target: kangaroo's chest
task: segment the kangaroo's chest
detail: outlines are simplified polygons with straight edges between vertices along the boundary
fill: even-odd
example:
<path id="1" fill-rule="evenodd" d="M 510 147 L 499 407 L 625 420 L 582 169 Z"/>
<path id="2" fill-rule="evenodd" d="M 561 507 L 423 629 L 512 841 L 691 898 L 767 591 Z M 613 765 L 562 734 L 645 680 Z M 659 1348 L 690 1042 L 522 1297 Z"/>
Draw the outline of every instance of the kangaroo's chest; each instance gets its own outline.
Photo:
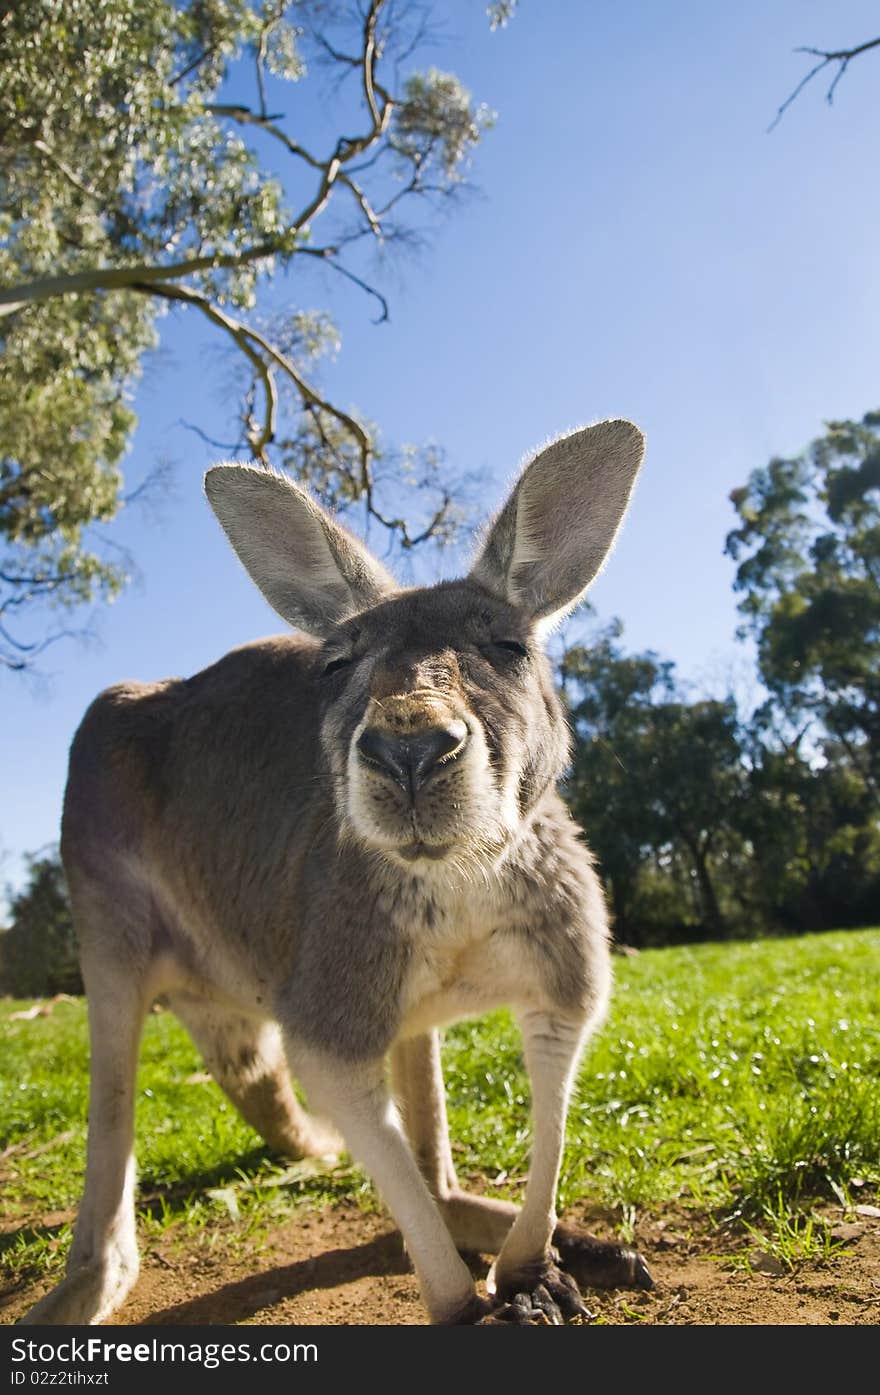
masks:
<path id="1" fill-rule="evenodd" d="M 499 1005 L 524 1006 L 541 992 L 528 972 L 528 950 L 524 927 L 515 911 L 497 898 L 482 899 L 477 895 L 451 905 L 435 904 L 426 916 L 419 918 L 409 927 L 410 955 L 402 991 L 400 1036 L 408 1037 L 462 1018 L 476 1016 Z"/>

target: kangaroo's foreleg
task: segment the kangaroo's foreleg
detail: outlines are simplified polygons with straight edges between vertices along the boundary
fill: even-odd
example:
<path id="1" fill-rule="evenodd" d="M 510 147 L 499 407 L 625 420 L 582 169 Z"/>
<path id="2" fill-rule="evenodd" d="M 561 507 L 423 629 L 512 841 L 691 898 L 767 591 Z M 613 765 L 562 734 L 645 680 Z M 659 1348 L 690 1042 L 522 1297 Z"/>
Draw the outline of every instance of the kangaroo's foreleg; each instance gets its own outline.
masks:
<path id="1" fill-rule="evenodd" d="M 392 1086 L 410 1143 L 431 1193 L 436 1199 L 458 1250 L 465 1252 L 498 1255 L 520 1210 L 513 1202 L 468 1193 L 461 1188 L 456 1177 L 449 1138 L 439 1034 L 435 1031 L 398 1042 L 390 1053 Z M 582 1285 L 600 1288 L 653 1286 L 646 1266 L 636 1250 L 618 1243 L 600 1240 L 578 1226 L 556 1224 L 551 1240 L 564 1268 Z"/>
<path id="2" fill-rule="evenodd" d="M 519 1210 L 513 1203 L 471 1195 L 461 1189 L 455 1173 L 449 1136 L 439 1034 L 436 1030 L 424 1035 L 399 1041 L 391 1051 L 391 1073 L 392 1087 L 412 1149 L 430 1190 L 437 1201 L 457 1248 L 464 1252 L 498 1254 Z"/>
<path id="3" fill-rule="evenodd" d="M 586 1312 L 575 1281 L 558 1266 L 550 1248 L 556 1224 L 555 1198 L 563 1147 L 566 1115 L 571 1084 L 583 1037 L 583 1023 L 545 1012 L 531 1011 L 521 1016 L 524 1052 L 532 1089 L 533 1142 L 530 1172 L 523 1204 L 508 1233 L 495 1265 L 495 1287 L 499 1299 L 508 1301 L 508 1309 L 501 1315 L 516 1321 L 531 1321 L 540 1309 L 554 1322 Z"/>
<path id="4" fill-rule="evenodd" d="M 461 1258 L 407 1142 L 385 1080 L 384 1060 L 362 1064 L 340 1061 L 299 1047 L 295 1042 L 290 1043 L 291 1066 L 306 1090 L 310 1103 L 338 1128 L 350 1151 L 371 1176 L 397 1224 L 418 1275 L 423 1297 L 433 1323 L 476 1322 L 484 1313 L 487 1305 L 476 1295 L 473 1278 Z"/>

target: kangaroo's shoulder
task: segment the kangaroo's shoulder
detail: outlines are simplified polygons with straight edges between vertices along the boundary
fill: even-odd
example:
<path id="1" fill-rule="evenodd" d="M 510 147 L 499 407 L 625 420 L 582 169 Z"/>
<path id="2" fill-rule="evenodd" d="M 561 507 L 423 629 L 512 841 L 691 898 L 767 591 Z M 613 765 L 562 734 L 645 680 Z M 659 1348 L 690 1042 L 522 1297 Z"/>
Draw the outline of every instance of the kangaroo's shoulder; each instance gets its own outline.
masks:
<path id="1" fill-rule="evenodd" d="M 228 694 L 230 690 L 251 688 L 269 684 L 276 679 L 289 684 L 310 683 L 314 677 L 316 660 L 321 645 L 312 637 L 292 632 L 268 636 L 232 649 L 215 662 L 184 681 L 180 694 L 191 701 L 209 695 Z"/>

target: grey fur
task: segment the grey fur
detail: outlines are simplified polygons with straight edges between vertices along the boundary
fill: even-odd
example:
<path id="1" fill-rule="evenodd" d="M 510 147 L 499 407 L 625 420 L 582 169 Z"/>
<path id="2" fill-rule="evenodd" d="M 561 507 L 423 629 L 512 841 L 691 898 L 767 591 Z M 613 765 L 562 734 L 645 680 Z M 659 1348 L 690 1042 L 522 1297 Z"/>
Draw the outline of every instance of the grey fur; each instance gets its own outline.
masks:
<path id="1" fill-rule="evenodd" d="M 554 787 L 568 758 L 567 727 L 534 624 L 578 597 L 600 566 L 626 508 L 642 437 L 626 423 L 606 423 L 556 442 L 528 466 L 467 580 L 400 592 L 381 566 L 302 491 L 282 477 L 251 467 L 218 466 L 206 476 L 207 494 L 243 563 L 278 611 L 323 639 L 283 636 L 244 646 L 188 680 L 111 687 L 90 708 L 73 743 L 61 838 L 99 1054 L 86 1193 L 66 1281 L 33 1311 L 32 1321 L 100 1321 L 118 1306 L 137 1274 L 126 1128 L 115 1101 L 132 1093 L 137 1021 L 160 992 L 186 1021 L 223 1088 L 264 1137 L 293 1154 L 326 1150 L 331 1134 L 295 1104 L 279 1044 L 308 1090 L 391 1195 L 435 1320 L 473 1313 L 472 1286 L 420 1180 L 410 1178 L 385 1098 L 383 1058 L 407 1042 L 428 1042 L 439 1024 L 508 1001 L 521 1017 L 534 1082 L 536 1119 L 549 1139 L 534 1196 L 520 1215 L 457 1194 L 442 1213 L 458 1245 L 490 1233 L 503 1246 L 499 1270 L 525 1273 L 544 1263 L 567 1087 L 580 1044 L 603 1013 L 610 980 L 605 910 L 591 858 Z M 451 721 L 466 722 L 468 741 L 412 796 L 357 757 L 356 740 L 368 723 L 402 738 Z M 438 1197 L 436 1157 L 449 1158 L 444 1111 L 423 1102 L 437 1097 L 436 1052 L 412 1048 L 401 1099 L 422 1169 Z M 134 1035 L 126 1057 L 112 1042 L 113 994 Z M 434 1060 L 432 1081 L 418 1082 L 419 1063 Z"/>
<path id="2" fill-rule="evenodd" d="M 328 516 L 308 494 L 287 477 L 264 467 L 219 464 L 207 472 L 204 491 L 243 565 L 255 578 L 267 600 L 287 622 L 310 633 L 322 635 L 347 616 L 374 603 L 397 588 L 393 579 L 355 537 Z"/>
<path id="3" fill-rule="evenodd" d="M 571 609 L 597 576 L 612 547 L 627 510 L 644 451 L 644 436 L 630 421 L 611 420 L 559 437 L 545 446 L 527 466 L 490 533 L 471 575 L 494 593 L 516 603 L 536 619 L 553 619 Z"/>

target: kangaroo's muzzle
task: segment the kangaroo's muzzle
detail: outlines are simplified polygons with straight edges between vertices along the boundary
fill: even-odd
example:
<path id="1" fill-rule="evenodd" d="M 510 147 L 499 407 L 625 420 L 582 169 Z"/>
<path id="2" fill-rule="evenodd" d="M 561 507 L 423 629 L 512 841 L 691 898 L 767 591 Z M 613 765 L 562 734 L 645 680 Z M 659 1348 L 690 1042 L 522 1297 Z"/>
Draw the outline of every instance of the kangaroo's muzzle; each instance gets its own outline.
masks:
<path id="1" fill-rule="evenodd" d="M 459 756 L 467 742 L 468 730 L 463 721 L 453 720 L 443 725 L 404 734 L 379 727 L 366 727 L 356 742 L 356 748 L 360 758 L 372 769 L 390 777 L 414 800 L 418 791 L 435 772 Z"/>

